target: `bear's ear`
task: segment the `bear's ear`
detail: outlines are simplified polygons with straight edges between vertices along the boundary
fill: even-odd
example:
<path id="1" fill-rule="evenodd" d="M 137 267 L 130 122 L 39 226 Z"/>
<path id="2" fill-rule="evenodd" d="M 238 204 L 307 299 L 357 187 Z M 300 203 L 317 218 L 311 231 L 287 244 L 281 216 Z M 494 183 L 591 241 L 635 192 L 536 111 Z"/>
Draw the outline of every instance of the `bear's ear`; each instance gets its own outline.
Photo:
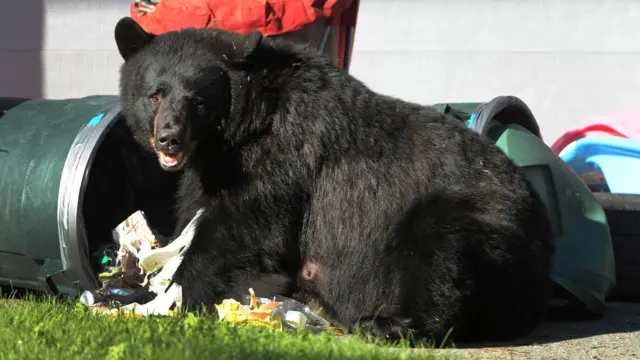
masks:
<path id="1" fill-rule="evenodd" d="M 243 34 L 226 31 L 217 32 L 216 37 L 222 47 L 222 52 L 226 58 L 233 61 L 236 60 L 244 60 L 255 52 L 262 42 L 263 36 L 261 32 L 257 30 L 254 30 L 247 34 Z"/>
<path id="2" fill-rule="evenodd" d="M 122 58 L 126 61 L 134 55 L 150 42 L 154 37 L 154 35 L 146 32 L 136 21 L 129 17 L 123 17 L 116 25 L 114 33 L 117 46 Z"/>

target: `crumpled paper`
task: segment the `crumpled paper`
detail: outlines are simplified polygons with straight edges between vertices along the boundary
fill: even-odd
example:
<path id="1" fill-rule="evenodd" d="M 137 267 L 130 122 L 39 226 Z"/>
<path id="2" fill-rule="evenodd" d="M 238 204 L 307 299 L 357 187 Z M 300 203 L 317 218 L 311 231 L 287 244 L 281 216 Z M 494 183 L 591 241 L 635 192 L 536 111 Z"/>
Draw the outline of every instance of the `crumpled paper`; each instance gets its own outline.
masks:
<path id="1" fill-rule="evenodd" d="M 179 284 L 174 283 L 168 288 L 174 274 L 181 263 L 185 252 L 190 245 L 193 238 L 197 222 L 203 211 L 201 208 L 194 217 L 176 239 L 165 247 L 159 247 L 142 211 L 137 211 L 120 224 L 114 230 L 114 236 L 120 244 L 115 268 L 110 273 L 104 273 L 99 276 L 103 281 L 103 288 L 114 287 L 125 287 L 143 290 L 147 290 L 157 295 L 150 301 L 142 304 L 136 302 L 124 304 L 115 302 L 108 298 L 101 298 L 96 303 L 88 304 L 91 310 L 108 315 L 123 313 L 137 317 L 147 315 L 172 315 L 171 308 L 180 309 L 182 302 L 182 290 Z"/>

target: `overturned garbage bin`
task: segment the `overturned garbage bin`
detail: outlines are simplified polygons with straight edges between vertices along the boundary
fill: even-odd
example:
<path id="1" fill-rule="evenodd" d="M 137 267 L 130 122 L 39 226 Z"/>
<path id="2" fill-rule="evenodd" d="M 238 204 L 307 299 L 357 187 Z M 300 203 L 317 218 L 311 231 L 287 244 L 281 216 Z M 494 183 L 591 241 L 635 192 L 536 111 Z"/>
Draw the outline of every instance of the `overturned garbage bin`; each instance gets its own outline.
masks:
<path id="1" fill-rule="evenodd" d="M 160 236 L 170 236 L 175 226 L 173 195 L 177 188 L 179 173 L 162 172 L 152 154 L 145 153 L 135 142 L 123 119 L 118 98 L 114 96 L 93 96 L 77 99 L 51 100 L 0 99 L 0 285 L 39 290 L 55 294 L 77 295 L 79 291 L 98 288 L 98 266 L 91 260 L 105 245 L 113 243 L 112 230 L 133 212 L 143 210 L 152 229 Z"/>
<path id="2" fill-rule="evenodd" d="M 493 140 L 500 149 L 506 153 L 532 184 L 546 205 L 556 236 L 556 252 L 551 275 L 555 288 L 551 309 L 580 316 L 600 316 L 606 309 L 606 300 L 616 286 L 616 264 L 608 221 L 602 206 L 581 178 L 543 142 L 539 126 L 528 106 L 520 99 L 514 96 L 499 96 L 485 103 L 442 103 L 434 105 L 438 111 L 449 114 L 465 122 L 469 128 Z"/>

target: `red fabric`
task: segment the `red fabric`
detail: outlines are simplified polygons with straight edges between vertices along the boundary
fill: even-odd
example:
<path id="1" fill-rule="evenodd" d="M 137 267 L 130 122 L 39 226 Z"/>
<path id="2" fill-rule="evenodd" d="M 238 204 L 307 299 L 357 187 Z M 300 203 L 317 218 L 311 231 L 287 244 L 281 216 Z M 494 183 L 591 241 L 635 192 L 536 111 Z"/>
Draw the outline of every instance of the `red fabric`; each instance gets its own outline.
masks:
<path id="1" fill-rule="evenodd" d="M 265 35 L 275 35 L 299 30 L 304 26 L 325 19 L 331 19 L 332 23 L 339 24 L 346 19 L 340 14 L 351 5 L 352 0 L 163 0 L 156 6 L 155 11 L 148 13 L 137 11 L 134 7 L 134 3 L 130 3 L 130 14 L 146 31 L 155 34 L 191 27 L 201 28 L 206 27 L 215 27 L 242 33 L 247 33 L 253 30 L 258 30 Z"/>

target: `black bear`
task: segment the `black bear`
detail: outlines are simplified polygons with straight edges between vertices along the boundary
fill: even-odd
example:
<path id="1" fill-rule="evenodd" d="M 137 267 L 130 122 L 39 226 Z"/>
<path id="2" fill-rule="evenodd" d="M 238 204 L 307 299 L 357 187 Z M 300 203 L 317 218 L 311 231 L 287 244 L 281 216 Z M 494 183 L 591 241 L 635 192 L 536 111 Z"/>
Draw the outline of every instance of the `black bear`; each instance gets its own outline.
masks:
<path id="1" fill-rule="evenodd" d="M 140 143 L 158 156 L 159 165 L 167 171 L 182 171 L 178 202 L 181 229 L 201 207 L 205 209 L 192 243 L 173 279 L 183 288 L 183 301 L 190 307 L 213 304 L 233 295 L 232 289 L 265 273 L 281 273 L 294 280 L 290 290 L 316 301 L 335 324 L 362 329 L 379 336 L 390 336 L 410 330 L 416 336 L 442 338 L 451 328 L 456 339 L 510 339 L 529 333 L 545 314 L 550 284 L 549 275 L 554 249 L 554 237 L 545 206 L 533 188 L 507 156 L 488 139 L 467 129 L 463 123 L 431 108 L 378 94 L 319 54 L 305 46 L 263 36 L 258 32 L 240 34 L 216 29 L 185 29 L 151 36 L 130 18 L 124 18 L 116 25 L 115 38 L 123 59 L 120 88 L 124 117 Z"/>

